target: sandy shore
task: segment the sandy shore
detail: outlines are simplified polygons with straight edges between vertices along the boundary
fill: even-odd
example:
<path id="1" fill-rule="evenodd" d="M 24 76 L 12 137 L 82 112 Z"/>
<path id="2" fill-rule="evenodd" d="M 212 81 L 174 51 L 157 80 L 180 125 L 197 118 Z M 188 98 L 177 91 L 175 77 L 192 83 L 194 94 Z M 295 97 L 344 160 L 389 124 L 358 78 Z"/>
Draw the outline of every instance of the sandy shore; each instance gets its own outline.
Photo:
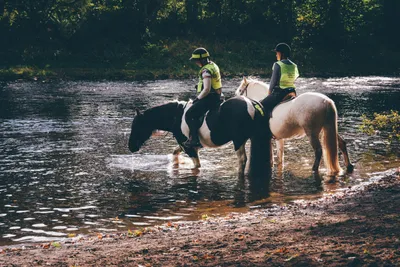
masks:
<path id="1" fill-rule="evenodd" d="M 0 248 L 0 266 L 187 266 L 400 266 L 400 176 L 398 171 L 388 174 L 374 183 L 350 188 L 314 201 L 297 202 L 290 205 L 277 205 L 272 208 L 256 210 L 243 214 L 231 214 L 225 217 L 207 217 L 198 222 L 169 223 L 137 231 L 112 234 L 98 234 L 97 236 L 73 237 L 64 242 L 22 245 Z"/>

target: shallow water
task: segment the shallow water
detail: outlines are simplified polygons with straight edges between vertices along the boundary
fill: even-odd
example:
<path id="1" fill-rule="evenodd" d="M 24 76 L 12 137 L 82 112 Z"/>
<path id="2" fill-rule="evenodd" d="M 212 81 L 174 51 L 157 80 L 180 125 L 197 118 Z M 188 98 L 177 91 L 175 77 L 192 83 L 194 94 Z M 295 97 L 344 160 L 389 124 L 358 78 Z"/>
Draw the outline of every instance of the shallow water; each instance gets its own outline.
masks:
<path id="1" fill-rule="evenodd" d="M 134 108 L 144 109 L 176 99 L 185 100 L 193 96 L 193 80 L 174 80 L 143 82 L 17 82 L 0 84 L 0 245 L 24 242 L 58 240 L 73 234 L 134 229 L 170 221 L 181 221 L 199 219 L 203 214 L 216 215 L 234 211 L 240 212 L 253 208 L 305 198 L 315 198 L 335 190 L 365 182 L 387 170 L 400 166 L 399 147 L 391 146 L 380 136 L 365 136 L 357 129 L 361 122 L 361 114 L 371 115 L 375 112 L 399 110 L 400 90 L 400 79 L 383 77 L 354 77 L 329 79 L 309 78 L 299 80 L 298 93 L 313 91 L 324 93 L 335 101 L 339 115 L 339 132 L 347 141 L 351 159 L 355 162 L 356 168 L 353 173 L 341 176 L 333 183 L 326 177 L 312 177 L 313 152 L 306 139 L 287 141 L 285 147 L 285 168 L 283 174 L 273 173 L 270 197 L 246 180 L 239 180 L 236 174 L 236 156 L 230 143 L 221 148 L 202 150 L 200 154 L 202 165 L 201 170 L 193 170 L 191 160 L 182 155 L 180 169 L 171 168 L 171 153 L 176 144 L 171 134 L 152 137 L 138 153 L 132 154 L 126 149 Z M 227 97 L 231 96 L 241 80 L 233 79 L 225 82 L 224 90 Z"/>

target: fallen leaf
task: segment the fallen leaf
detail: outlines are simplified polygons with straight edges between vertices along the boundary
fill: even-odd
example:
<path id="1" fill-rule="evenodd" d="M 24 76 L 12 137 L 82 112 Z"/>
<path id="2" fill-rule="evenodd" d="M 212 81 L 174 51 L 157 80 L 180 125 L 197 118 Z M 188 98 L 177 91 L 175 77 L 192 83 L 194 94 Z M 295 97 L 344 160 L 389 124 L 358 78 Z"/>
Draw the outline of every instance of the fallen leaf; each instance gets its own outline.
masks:
<path id="1" fill-rule="evenodd" d="M 61 244 L 58 242 L 52 242 L 51 245 L 56 248 L 61 248 Z"/>
<path id="2" fill-rule="evenodd" d="M 69 236 L 67 237 L 71 238 L 76 237 L 76 234 L 72 233 L 71 233 L 67 235 Z"/>
<path id="3" fill-rule="evenodd" d="M 287 253 L 288 251 L 289 250 L 285 247 L 278 249 L 274 252 L 277 253 Z"/>
<path id="4" fill-rule="evenodd" d="M 286 262 L 290 261 L 295 258 L 299 256 L 299 254 L 296 254 L 292 256 L 285 260 Z"/>
<path id="5" fill-rule="evenodd" d="M 139 230 L 135 230 L 133 234 L 134 234 L 135 237 L 138 237 L 143 235 L 143 232 Z"/>
<path id="6" fill-rule="evenodd" d="M 133 233 L 129 228 L 128 231 L 128 237 L 133 237 Z"/>
<path id="7" fill-rule="evenodd" d="M 47 249 L 49 248 L 51 244 L 49 243 L 45 244 L 42 244 L 42 248 Z"/>
<path id="8" fill-rule="evenodd" d="M 210 259 L 214 259 L 215 257 L 215 256 L 207 254 L 203 256 L 203 259 L 207 259 L 206 260 Z"/>

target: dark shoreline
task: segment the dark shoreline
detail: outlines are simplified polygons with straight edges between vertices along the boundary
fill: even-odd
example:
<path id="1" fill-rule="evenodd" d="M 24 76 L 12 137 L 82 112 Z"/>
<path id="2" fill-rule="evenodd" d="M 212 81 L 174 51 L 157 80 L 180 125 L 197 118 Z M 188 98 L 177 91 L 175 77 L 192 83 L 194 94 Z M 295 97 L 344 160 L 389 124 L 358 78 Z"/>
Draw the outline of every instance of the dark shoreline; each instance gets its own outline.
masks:
<path id="1" fill-rule="evenodd" d="M 50 81 L 65 80 L 76 81 L 80 80 L 93 81 L 101 81 L 105 80 L 114 81 L 133 81 L 177 79 L 184 79 L 197 78 L 197 73 L 195 69 L 186 69 L 179 72 L 166 69 L 160 70 L 144 70 L 140 71 L 128 69 L 94 68 L 74 68 L 42 69 L 31 67 L 15 67 L 17 68 L 0 69 L 0 82 L 9 82 L 21 80 L 26 81 Z M 318 72 L 304 70 L 299 77 L 308 78 L 314 77 L 317 78 L 352 77 L 369 76 L 400 77 L 400 73 L 396 72 L 389 73 L 383 71 L 371 72 L 322 71 Z M 255 69 L 242 72 L 234 73 L 227 71 L 222 71 L 223 78 L 239 78 L 243 76 L 253 76 L 265 79 L 269 79 L 271 73 L 269 70 Z"/>

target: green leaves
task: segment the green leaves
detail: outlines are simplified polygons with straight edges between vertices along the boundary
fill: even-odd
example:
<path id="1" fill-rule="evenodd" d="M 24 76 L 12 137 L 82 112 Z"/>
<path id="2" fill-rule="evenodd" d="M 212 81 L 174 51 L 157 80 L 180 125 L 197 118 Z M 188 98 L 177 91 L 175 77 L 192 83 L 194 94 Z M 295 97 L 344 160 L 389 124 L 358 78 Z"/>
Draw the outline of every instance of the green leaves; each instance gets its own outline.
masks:
<path id="1" fill-rule="evenodd" d="M 387 137 L 390 142 L 394 139 L 400 140 L 400 116 L 398 111 L 391 110 L 390 112 L 380 113 L 374 113 L 374 118 L 370 119 L 363 115 L 362 118 L 362 123 L 360 127 L 361 131 L 369 135 L 377 134 L 381 134 L 386 137 Z"/>

